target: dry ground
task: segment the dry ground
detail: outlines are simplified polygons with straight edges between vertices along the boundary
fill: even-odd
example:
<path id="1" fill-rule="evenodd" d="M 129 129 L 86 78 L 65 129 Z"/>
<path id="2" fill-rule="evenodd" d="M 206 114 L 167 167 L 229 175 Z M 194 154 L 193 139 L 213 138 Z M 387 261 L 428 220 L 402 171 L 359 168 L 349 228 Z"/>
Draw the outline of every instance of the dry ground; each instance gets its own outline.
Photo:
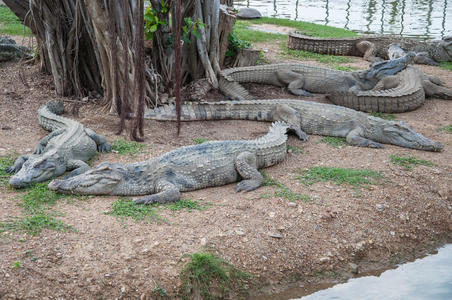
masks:
<path id="1" fill-rule="evenodd" d="M 201 251 L 206 248 L 214 249 L 219 255 L 239 268 L 255 274 L 265 287 L 260 292 L 276 292 L 294 281 L 298 285 L 351 277 L 349 262 L 357 264 L 361 272 L 388 267 L 423 255 L 448 240 L 452 232 L 452 196 L 448 190 L 452 185 L 452 135 L 436 129 L 452 124 L 452 101 L 430 99 L 416 111 L 396 115 L 397 119 L 402 120 L 429 138 L 444 143 L 445 149 L 440 153 L 417 151 L 388 145 L 383 149 L 370 149 L 347 146 L 337 148 L 321 142 L 322 137 L 312 135 L 307 143 L 290 136 L 288 143 L 304 153 L 290 153 L 283 163 L 267 169 L 268 174 L 295 192 L 309 196 L 310 201 L 297 200 L 294 205 L 283 197 L 273 197 L 276 187 L 266 186 L 246 194 L 234 193 L 235 184 L 182 194 L 184 198 L 210 204 L 209 209 L 172 212 L 164 207 L 157 210 L 164 222 L 137 222 L 128 219 L 123 224 L 117 218 L 105 214 L 118 197 L 92 197 L 84 201 L 58 203 L 55 209 L 65 214 L 58 218 L 76 228 L 76 232 L 43 231 L 38 237 L 16 232 L 6 232 L 0 239 L 0 298 L 9 299 L 37 298 L 42 299 L 152 298 L 152 290 L 158 285 L 174 296 L 180 284 L 179 273 L 187 259 L 183 255 Z M 35 113 L 38 107 L 55 97 L 51 77 L 39 73 L 37 66 L 24 66 L 23 71 L 29 88 L 18 77 L 18 63 L 6 63 L 0 66 L 0 155 L 30 153 L 40 138 L 47 134 L 38 124 Z M 112 153 L 101 155 L 97 161 L 128 162 L 148 159 L 183 145 L 194 144 L 193 138 L 224 139 L 252 139 L 266 134 L 269 124 L 249 121 L 194 122 L 183 124 L 181 137 L 176 137 L 176 124 L 146 120 L 146 151 L 134 157 Z M 325 166 L 379 170 L 386 176 L 382 183 L 361 188 L 331 183 L 317 183 L 308 187 L 294 179 L 299 171 L 316 166 Z M 103 113 L 100 106 L 89 104 L 82 107 L 78 117 L 68 115 L 111 140 L 117 139 L 118 118 Z M 20 193 L 3 187 L 0 191 L 0 220 L 22 214 L 16 200 Z M 434 162 L 434 167 L 420 166 L 407 170 L 390 162 L 390 154 L 410 156 Z M 249 86 L 256 95 L 269 98 L 286 94 L 278 88 Z M 452 72 L 432 67 L 422 67 L 427 73 L 438 75 L 452 88 Z M 366 67 L 366 63 L 356 58 L 356 66 Z M 316 96 L 313 101 L 327 101 L 321 96 Z M 14 268 L 15 262 L 20 262 L 20 267 Z"/>

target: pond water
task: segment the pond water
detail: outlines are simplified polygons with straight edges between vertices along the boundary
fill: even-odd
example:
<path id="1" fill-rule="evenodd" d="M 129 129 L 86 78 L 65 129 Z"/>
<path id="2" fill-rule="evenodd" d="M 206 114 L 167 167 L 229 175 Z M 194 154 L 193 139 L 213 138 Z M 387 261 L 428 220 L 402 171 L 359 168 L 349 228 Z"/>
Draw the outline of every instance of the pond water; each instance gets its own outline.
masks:
<path id="1" fill-rule="evenodd" d="M 309 22 L 343 28 L 362 33 L 388 33 L 420 38 L 441 38 L 448 35 L 452 35 L 452 0 L 446 0 L 322 0 L 235 0 L 233 5 L 237 8 L 244 7 L 250 7 L 258 9 L 264 16 L 284 18 Z"/>
<path id="2" fill-rule="evenodd" d="M 385 271 L 378 276 L 368 276 L 350 279 L 348 282 L 331 286 L 316 286 L 292 289 L 281 294 L 268 297 L 259 298 L 259 300 L 265 300 L 269 299 L 276 300 L 288 299 L 299 300 L 347 300 L 351 299 L 370 300 L 377 300 L 381 299 L 394 300 L 410 299 L 411 300 L 448 300 L 452 299 L 452 243 L 439 249 L 437 254 L 428 256 L 424 258 L 400 265 L 395 269 Z M 313 293 L 314 290 L 324 289 L 319 291 Z"/>

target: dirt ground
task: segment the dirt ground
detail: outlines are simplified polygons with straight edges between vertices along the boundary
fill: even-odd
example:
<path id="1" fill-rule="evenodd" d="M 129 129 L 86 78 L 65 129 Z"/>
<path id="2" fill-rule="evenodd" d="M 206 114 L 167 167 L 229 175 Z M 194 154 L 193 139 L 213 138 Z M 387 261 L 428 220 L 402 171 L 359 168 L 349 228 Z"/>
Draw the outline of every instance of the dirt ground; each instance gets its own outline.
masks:
<path id="1" fill-rule="evenodd" d="M 273 196 L 277 188 L 268 185 L 244 194 L 234 192 L 235 184 L 184 193 L 183 198 L 210 204 L 206 210 L 179 211 L 174 213 L 165 208 L 157 209 L 164 222 L 139 222 L 129 219 L 121 223 L 117 218 L 104 214 L 119 197 L 95 197 L 72 203 L 60 202 L 54 210 L 64 213 L 58 218 L 78 230 L 65 232 L 45 230 L 38 237 L 16 232 L 6 232 L 0 239 L 0 299 L 137 299 L 153 299 L 153 288 L 160 286 L 173 296 L 177 293 L 180 283 L 179 273 L 187 259 L 184 255 L 211 249 L 235 266 L 255 275 L 262 287 L 250 294 L 276 293 L 290 286 L 300 286 L 327 281 L 338 281 L 353 276 L 351 263 L 357 264 L 359 273 L 384 268 L 422 256 L 451 239 L 452 235 L 452 159 L 452 135 L 437 128 L 452 124 L 452 101 L 430 99 L 416 111 L 395 115 L 422 134 L 445 145 L 444 151 L 440 153 L 419 151 L 388 145 L 383 150 L 345 146 L 337 148 L 321 142 L 322 136 L 312 136 L 306 143 L 289 136 L 288 144 L 303 153 L 290 152 L 285 161 L 266 170 L 269 175 L 295 192 L 307 195 L 311 201 L 295 201 Z M 0 65 L 0 155 L 30 153 L 40 138 L 48 133 L 37 124 L 36 112 L 39 106 L 56 97 L 51 77 L 40 73 L 37 66 L 24 66 L 22 70 L 28 86 L 19 78 L 19 64 L 11 62 Z M 183 145 L 195 144 L 193 139 L 201 137 L 212 140 L 235 139 L 252 139 L 266 134 L 269 124 L 250 121 L 191 122 L 183 124 L 181 136 L 176 137 L 176 124 L 146 120 L 146 151 L 134 157 L 112 153 L 100 155 L 95 164 L 105 161 L 118 162 L 133 162 L 157 156 Z M 324 166 L 378 170 L 386 177 L 381 184 L 360 188 L 326 182 L 307 186 L 294 179 L 301 171 L 316 166 Z M 78 117 L 66 114 L 112 141 L 117 139 L 118 119 L 105 113 L 99 105 L 89 104 L 81 107 Z M 22 193 L 3 188 L 0 192 L 0 221 L 22 214 L 16 197 Z M 433 162 L 434 167 L 418 166 L 408 170 L 390 163 L 390 154 L 411 156 Z M 250 85 L 251 92 L 265 98 L 289 96 L 278 88 Z M 421 67 L 426 73 L 439 75 L 447 86 L 452 87 L 452 72 L 434 67 Z M 356 67 L 366 68 L 368 63 L 354 57 Z M 323 96 L 319 95 L 311 100 L 328 102 Z M 70 112 L 70 99 L 64 99 Z M 267 55 L 272 59 L 272 50 L 270 46 Z M 20 267 L 14 268 L 15 262 L 20 262 Z"/>

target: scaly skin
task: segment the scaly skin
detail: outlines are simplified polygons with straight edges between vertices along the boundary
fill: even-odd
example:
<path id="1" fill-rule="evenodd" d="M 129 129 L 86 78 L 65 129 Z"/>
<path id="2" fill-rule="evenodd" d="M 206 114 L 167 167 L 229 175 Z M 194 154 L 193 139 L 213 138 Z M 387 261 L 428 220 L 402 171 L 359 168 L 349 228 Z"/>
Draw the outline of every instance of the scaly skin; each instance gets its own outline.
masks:
<path id="1" fill-rule="evenodd" d="M 391 144 L 403 147 L 428 151 L 441 151 L 443 147 L 442 143 L 432 141 L 418 133 L 402 122 L 389 121 L 347 108 L 333 105 L 300 100 L 286 99 L 277 99 L 273 100 L 256 100 L 226 101 L 207 103 L 187 103 L 181 107 L 181 121 L 232 119 L 266 121 L 283 121 L 288 124 L 290 129 L 294 130 L 300 139 L 307 140 L 307 134 L 312 134 L 339 137 L 345 137 L 348 143 L 355 146 L 379 148 L 383 148 L 383 144 Z M 145 112 L 145 118 L 159 120 L 176 120 L 175 105 L 169 105 Z"/>
<path id="2" fill-rule="evenodd" d="M 392 43 L 397 43 L 404 51 L 413 51 L 417 53 L 423 52 L 429 57 L 437 62 L 446 61 L 452 61 L 452 36 L 444 37 L 443 40 L 427 41 L 422 41 L 405 38 L 395 35 L 364 35 L 355 37 L 341 38 L 318 38 L 296 33 L 290 33 L 287 44 L 289 49 L 293 49 L 319 53 L 324 54 L 339 55 L 360 56 L 369 61 L 374 61 L 379 58 L 387 59 L 388 55 L 387 50 Z"/>
<path id="3" fill-rule="evenodd" d="M 265 136 L 255 140 L 245 141 L 217 141 L 179 148 L 152 160 L 125 165 L 119 164 L 104 163 L 80 175 L 64 180 L 54 180 L 49 184 L 49 188 L 58 192 L 91 195 L 125 195 L 129 196 L 150 195 L 145 197 L 137 199 L 136 203 L 150 204 L 176 201 L 180 199 L 180 192 L 189 191 L 228 184 L 238 181 L 239 177 L 244 179 L 237 184 L 237 191 L 250 191 L 259 187 L 263 183 L 263 178 L 258 169 L 270 166 L 281 162 L 286 156 L 287 125 L 281 122 L 276 122 L 271 127 L 269 133 Z"/>
<path id="4" fill-rule="evenodd" d="M 219 83 L 219 87 L 224 94 L 234 99 L 239 100 L 252 99 L 252 96 L 239 83 L 254 83 L 267 84 L 284 87 L 287 87 L 290 92 L 296 95 L 303 96 L 311 96 L 310 92 L 315 93 L 329 93 L 336 92 L 355 93 L 359 91 L 364 91 L 372 89 L 382 78 L 393 75 L 406 68 L 408 64 L 412 62 L 414 55 L 413 53 L 409 53 L 402 57 L 389 61 L 375 63 L 369 69 L 355 72 L 347 72 L 325 68 L 306 65 L 298 63 L 285 63 L 234 68 L 222 70 Z"/>
<path id="5" fill-rule="evenodd" d="M 305 65 L 298 63 L 288 63 L 226 69 L 222 71 L 219 86 L 224 94 L 235 100 L 254 99 L 240 83 L 250 82 L 287 87 L 294 95 L 309 96 L 309 92 L 318 93 L 328 93 L 327 97 L 335 104 L 366 112 L 377 112 L 394 113 L 410 111 L 416 109 L 424 103 L 426 95 L 448 99 L 452 99 L 452 91 L 438 84 L 439 80 L 427 76 L 418 68 L 407 66 L 412 60 L 414 54 L 410 53 L 396 60 L 374 63 L 368 70 L 353 72 L 346 72 L 324 68 Z M 397 75 L 390 75 L 397 71 Z"/>
<path id="6" fill-rule="evenodd" d="M 9 181 L 10 185 L 16 188 L 20 188 L 25 187 L 33 183 L 41 182 L 57 176 L 61 175 L 67 171 L 74 170 L 67 176 L 74 176 L 86 171 L 90 167 L 85 163 L 98 152 L 106 152 L 110 151 L 110 146 L 104 137 L 97 134 L 90 129 L 86 128 L 78 122 L 56 115 L 62 113 L 64 109 L 62 102 L 56 101 L 52 101 L 42 106 L 38 110 L 39 121 L 40 125 L 51 133 L 40 141 L 34 150 L 33 155 L 23 155 L 18 158 L 14 164 L 6 170 L 9 173 L 16 173 Z"/>

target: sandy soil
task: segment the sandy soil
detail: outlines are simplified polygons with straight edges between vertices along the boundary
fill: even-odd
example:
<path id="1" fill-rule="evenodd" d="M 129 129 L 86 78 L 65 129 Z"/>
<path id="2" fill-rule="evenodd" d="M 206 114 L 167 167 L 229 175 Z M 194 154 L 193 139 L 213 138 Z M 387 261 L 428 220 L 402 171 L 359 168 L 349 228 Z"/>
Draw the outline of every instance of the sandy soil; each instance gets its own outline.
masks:
<path id="1" fill-rule="evenodd" d="M 397 119 L 402 120 L 429 138 L 443 142 L 446 148 L 440 153 L 411 150 L 389 145 L 382 149 L 370 149 L 347 146 L 338 148 L 319 142 L 322 137 L 312 135 L 307 143 L 290 136 L 287 144 L 304 149 L 304 153 L 290 153 L 284 162 L 266 170 L 270 176 L 294 191 L 308 196 L 312 201 L 290 201 L 280 197 L 264 197 L 275 193 L 276 188 L 267 186 L 246 194 L 234 193 L 235 184 L 182 194 L 188 198 L 211 204 L 206 210 L 172 212 L 162 207 L 157 211 L 166 221 L 146 223 L 126 220 L 124 225 L 114 217 L 104 214 L 119 197 L 95 197 L 73 203 L 60 202 L 54 209 L 65 214 L 58 218 L 75 228 L 77 232 L 61 232 L 46 230 L 37 237 L 15 232 L 4 233 L 0 240 L 0 299 L 73 299 L 115 298 L 132 299 L 153 299 L 152 290 L 157 286 L 166 289 L 171 296 L 177 294 L 180 283 L 179 273 L 187 259 L 182 255 L 201 251 L 206 248 L 214 249 L 219 255 L 239 268 L 255 274 L 263 288 L 252 293 L 274 293 L 292 284 L 301 285 L 323 281 L 337 281 L 353 276 L 349 263 L 357 264 L 360 272 L 389 267 L 425 254 L 452 237 L 452 146 L 452 136 L 436 128 L 452 124 L 452 101 L 429 99 L 424 106 L 413 112 L 397 114 Z M 17 62 L 0 65 L 0 155 L 30 153 L 40 138 L 47 134 L 36 122 L 36 109 L 51 99 L 56 99 L 51 77 L 38 72 L 38 66 L 24 66 L 23 71 L 29 88 L 19 79 Z M 212 140 L 227 139 L 252 139 L 265 134 L 269 124 L 249 121 L 194 122 L 183 124 L 181 137 L 176 137 L 176 124 L 146 120 L 146 151 L 134 157 L 112 153 L 99 156 L 97 161 L 128 162 L 148 159 L 183 145 L 193 144 L 193 138 L 204 137 Z M 294 179 L 300 171 L 315 166 L 324 166 L 373 169 L 382 172 L 386 178 L 381 184 L 359 189 L 327 182 L 306 186 Z M 67 115 L 112 140 L 117 139 L 118 118 L 105 114 L 95 103 L 81 107 L 78 117 Z M 0 192 L 0 220 L 22 215 L 16 199 L 20 193 L 4 188 Z M 433 167 L 420 166 L 407 170 L 390 162 L 390 154 L 410 155 L 433 162 Z M 251 92 L 265 98 L 289 96 L 278 88 L 250 86 Z M 452 72 L 432 67 L 422 67 L 426 73 L 439 75 L 448 86 L 452 88 Z M 367 63 L 355 58 L 357 66 L 367 67 Z M 326 102 L 320 94 L 312 100 Z M 13 268 L 15 262 L 20 262 L 20 268 Z M 69 112 L 71 104 L 66 102 Z"/>

